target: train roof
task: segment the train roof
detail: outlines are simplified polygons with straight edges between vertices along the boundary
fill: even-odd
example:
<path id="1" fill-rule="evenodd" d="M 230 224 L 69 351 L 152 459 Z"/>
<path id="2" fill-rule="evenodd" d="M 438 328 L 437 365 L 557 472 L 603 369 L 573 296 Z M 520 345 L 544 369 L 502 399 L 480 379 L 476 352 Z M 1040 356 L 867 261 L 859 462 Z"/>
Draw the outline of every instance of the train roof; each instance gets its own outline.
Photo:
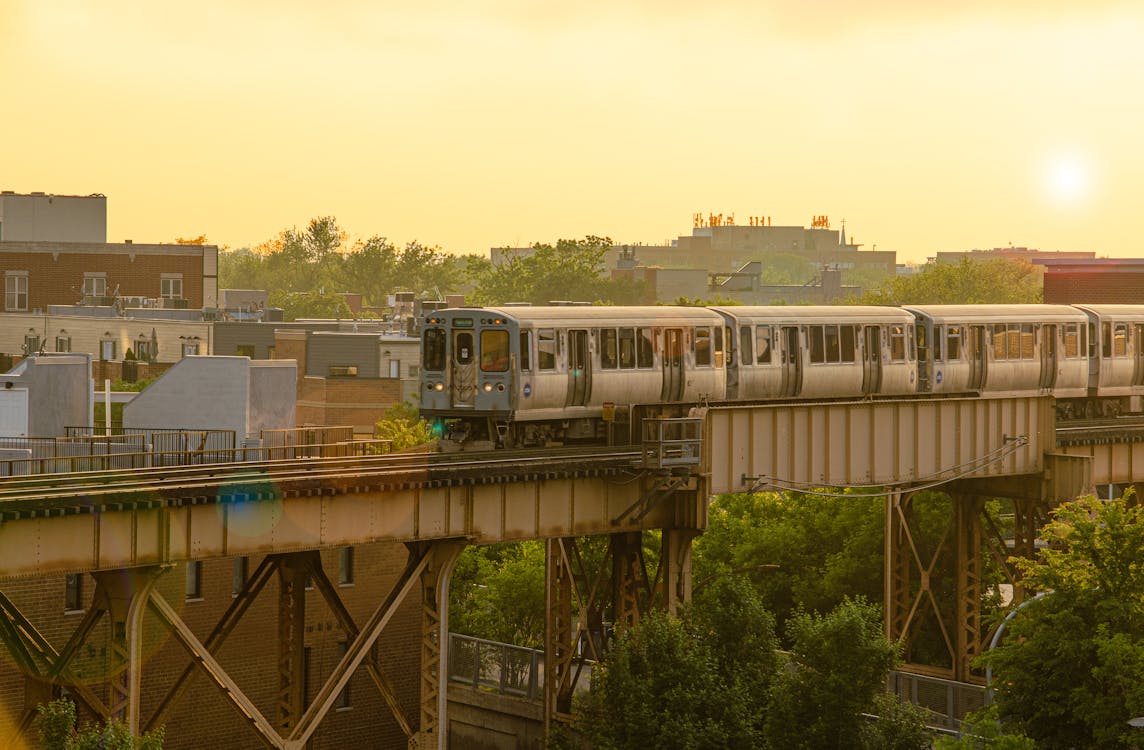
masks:
<path id="1" fill-rule="evenodd" d="M 611 324 L 644 325 L 687 324 L 700 325 L 722 325 L 722 319 L 717 313 L 702 307 L 666 306 L 576 306 L 523 306 L 476 308 L 452 308 L 435 312 L 430 316 L 445 315 L 453 318 L 484 313 L 493 314 L 524 323 L 542 323 L 572 325 L 592 325 L 597 326 Z"/>
<path id="2" fill-rule="evenodd" d="M 929 305 L 903 306 L 904 309 L 937 322 L 966 323 L 1001 323 L 1009 321 L 1028 322 L 1081 322 L 1087 319 L 1081 311 L 1068 305 L 1034 304 L 974 305 Z"/>
<path id="3" fill-rule="evenodd" d="M 865 321 L 873 323 L 886 322 L 910 322 L 914 318 L 911 314 L 897 307 L 845 305 L 833 306 L 790 306 L 777 305 L 773 306 L 729 306 L 711 308 L 734 320 L 778 323 L 785 322 L 845 322 L 856 323 Z"/>
<path id="4" fill-rule="evenodd" d="M 1120 320 L 1130 320 L 1137 321 L 1144 320 L 1144 305 L 1108 304 L 1079 304 L 1074 306 L 1093 314 L 1099 318 L 1114 318 Z"/>

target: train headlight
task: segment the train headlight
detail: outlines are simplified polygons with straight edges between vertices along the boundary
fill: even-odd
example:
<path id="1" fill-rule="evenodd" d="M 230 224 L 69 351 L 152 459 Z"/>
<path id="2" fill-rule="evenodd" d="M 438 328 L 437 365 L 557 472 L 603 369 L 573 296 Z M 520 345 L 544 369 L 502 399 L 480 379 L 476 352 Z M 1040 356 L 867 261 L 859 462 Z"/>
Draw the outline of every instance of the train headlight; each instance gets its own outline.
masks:
<path id="1" fill-rule="evenodd" d="M 434 387 L 436 391 L 443 391 L 444 387 L 443 383 L 436 383 Z"/>
<path id="2" fill-rule="evenodd" d="M 497 389 L 498 391 L 503 392 L 505 389 L 505 385 L 503 384 L 498 384 Z"/>
<path id="3" fill-rule="evenodd" d="M 485 383 L 482 389 L 486 392 L 491 392 L 493 387 L 491 383 Z"/>

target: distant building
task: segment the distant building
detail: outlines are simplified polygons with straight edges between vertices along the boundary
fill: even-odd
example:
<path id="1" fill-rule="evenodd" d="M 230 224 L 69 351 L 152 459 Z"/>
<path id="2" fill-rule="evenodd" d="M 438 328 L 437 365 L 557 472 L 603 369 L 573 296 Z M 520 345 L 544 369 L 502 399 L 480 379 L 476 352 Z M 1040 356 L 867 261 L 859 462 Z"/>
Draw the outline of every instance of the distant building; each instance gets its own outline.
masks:
<path id="1" fill-rule="evenodd" d="M 20 194 L 6 190 L 0 192 L 0 241 L 91 243 L 106 243 L 107 228 L 106 197 L 101 194 L 94 194 L 87 196 L 69 196 L 40 193 Z"/>
<path id="2" fill-rule="evenodd" d="M 1055 262 L 1059 261 L 1095 259 L 1095 253 L 1088 251 L 1042 251 L 1021 246 L 1017 247 L 1011 246 L 986 249 L 977 249 L 966 251 L 944 251 L 936 253 L 936 262 L 940 264 L 959 263 L 962 259 L 979 260 L 1000 259 Z"/>
<path id="3" fill-rule="evenodd" d="M 1079 259 L 1071 260 L 1038 258 L 1034 262 L 1045 267 L 1044 282 L 1044 303 L 1055 304 L 1144 304 L 1144 259 Z"/>

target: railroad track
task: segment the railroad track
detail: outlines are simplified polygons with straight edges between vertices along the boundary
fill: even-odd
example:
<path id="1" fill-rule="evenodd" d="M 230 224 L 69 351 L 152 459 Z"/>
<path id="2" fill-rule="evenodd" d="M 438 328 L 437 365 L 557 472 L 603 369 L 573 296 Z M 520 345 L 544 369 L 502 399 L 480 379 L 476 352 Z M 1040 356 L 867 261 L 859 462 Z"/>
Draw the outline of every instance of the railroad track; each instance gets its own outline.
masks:
<path id="1" fill-rule="evenodd" d="M 194 494 L 216 494 L 221 487 L 232 490 L 227 495 L 245 495 L 248 487 L 255 493 L 268 491 L 268 486 L 302 494 L 335 493 L 339 488 L 448 483 L 466 481 L 494 481 L 520 475 L 532 476 L 583 471 L 590 467 L 602 470 L 631 469 L 642 453 L 637 449 L 618 450 L 595 447 L 452 454 L 390 454 L 367 457 L 310 458 L 155 468 L 143 470 L 106 470 L 60 474 L 11 477 L 0 480 L 0 512 L 33 503 L 69 502 L 80 505 L 99 504 L 98 498 L 122 497 L 125 503 L 150 497 L 158 501 Z"/>

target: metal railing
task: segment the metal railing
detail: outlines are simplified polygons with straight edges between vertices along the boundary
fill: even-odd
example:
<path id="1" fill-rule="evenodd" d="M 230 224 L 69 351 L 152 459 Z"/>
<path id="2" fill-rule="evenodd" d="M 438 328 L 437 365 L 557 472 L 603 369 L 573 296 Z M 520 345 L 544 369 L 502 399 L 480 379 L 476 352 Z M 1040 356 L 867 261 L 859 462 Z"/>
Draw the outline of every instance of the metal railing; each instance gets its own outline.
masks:
<path id="1" fill-rule="evenodd" d="M 697 466 L 701 459 L 703 419 L 690 418 L 647 418 L 642 421 L 642 443 L 644 466 L 650 468 L 667 468 L 681 466 Z"/>
<path id="2" fill-rule="evenodd" d="M 521 647 L 458 634 L 450 633 L 448 651 L 448 677 L 451 682 L 467 685 L 477 690 L 482 690 L 534 700 L 542 700 L 544 690 L 544 651 Z"/>
<path id="3" fill-rule="evenodd" d="M 962 719 L 969 713 L 983 708 L 985 704 L 985 690 L 983 686 L 906 672 L 894 671 L 887 676 L 887 691 L 905 701 L 924 708 L 929 712 L 930 718 L 926 723 L 931 727 L 960 732 Z"/>

